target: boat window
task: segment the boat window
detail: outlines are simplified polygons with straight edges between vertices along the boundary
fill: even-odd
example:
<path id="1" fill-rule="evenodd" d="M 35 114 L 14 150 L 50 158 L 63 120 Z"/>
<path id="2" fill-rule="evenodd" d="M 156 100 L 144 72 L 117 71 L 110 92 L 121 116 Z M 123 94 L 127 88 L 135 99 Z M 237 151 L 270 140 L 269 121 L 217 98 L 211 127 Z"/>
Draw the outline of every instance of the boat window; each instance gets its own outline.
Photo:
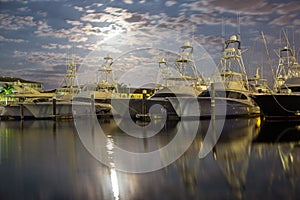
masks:
<path id="1" fill-rule="evenodd" d="M 227 97 L 228 94 L 227 90 L 225 94 L 225 91 L 216 91 L 216 92 L 215 96 L 218 97 Z"/>
<path id="2" fill-rule="evenodd" d="M 181 94 L 167 93 L 156 93 L 158 94 L 154 94 L 151 98 L 160 98 L 175 97 L 193 97 L 192 95 L 188 94 Z"/>
<path id="3" fill-rule="evenodd" d="M 232 92 L 229 92 L 227 96 L 228 98 L 241 99 L 247 99 L 246 95 L 242 94 L 243 93 L 236 92 L 230 91 Z"/>
<path id="4" fill-rule="evenodd" d="M 291 91 L 294 92 L 300 92 L 300 87 L 290 87 L 289 89 L 293 90 Z"/>
<path id="5" fill-rule="evenodd" d="M 226 91 L 226 95 L 224 91 L 216 91 L 215 94 L 216 97 L 225 97 L 225 94 L 227 97 L 227 93 Z M 203 91 L 199 96 L 200 97 L 210 97 L 210 91 L 206 90 L 207 91 Z"/>
<path id="6" fill-rule="evenodd" d="M 241 93 L 232 91 L 226 91 L 226 96 L 227 98 L 242 99 L 247 99 L 247 96 Z M 218 97 L 225 97 L 225 92 L 223 91 L 216 91 L 215 96 Z M 208 91 L 204 91 L 198 96 L 201 97 L 210 97 L 210 92 Z"/>
<path id="7" fill-rule="evenodd" d="M 156 94 L 155 94 L 151 97 L 154 98 L 160 98 L 171 97 L 175 97 L 175 94 L 173 93 L 158 93 Z"/>
<path id="8" fill-rule="evenodd" d="M 228 92 L 227 97 L 229 98 L 240 99 L 240 93 L 234 92 Z"/>
<path id="9" fill-rule="evenodd" d="M 198 97 L 210 97 L 210 94 L 208 90 L 204 91 L 198 95 L 200 96 Z"/>

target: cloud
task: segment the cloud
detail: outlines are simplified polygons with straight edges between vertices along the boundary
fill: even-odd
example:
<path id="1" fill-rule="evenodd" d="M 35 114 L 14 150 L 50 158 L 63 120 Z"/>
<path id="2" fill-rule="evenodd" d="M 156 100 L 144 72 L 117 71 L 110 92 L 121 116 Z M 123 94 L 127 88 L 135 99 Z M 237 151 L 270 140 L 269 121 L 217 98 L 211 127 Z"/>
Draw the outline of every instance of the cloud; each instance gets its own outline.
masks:
<path id="1" fill-rule="evenodd" d="M 30 52 L 18 51 L 14 51 L 13 53 L 13 57 L 16 58 L 22 58 L 32 63 L 39 64 L 42 66 L 47 67 L 58 65 L 62 65 L 67 64 L 67 57 L 66 53 L 62 53 L 46 52 Z M 76 55 L 74 59 L 75 59 L 76 62 L 80 63 L 82 60 L 82 58 Z"/>
<path id="2" fill-rule="evenodd" d="M 5 37 L 0 35 L 0 42 L 6 42 L 19 43 L 28 42 L 28 41 L 21 39 L 13 39 L 5 38 Z"/>
<path id="3" fill-rule="evenodd" d="M 300 11 L 300 3 L 298 1 L 294 1 L 292 2 L 284 3 L 280 4 L 275 8 L 276 12 L 278 12 L 280 14 L 285 14 L 290 13 L 294 11 Z"/>
<path id="4" fill-rule="evenodd" d="M 70 36 L 69 37 L 69 42 L 84 42 L 88 41 L 88 37 L 86 37 L 80 34 L 74 34 Z"/>
<path id="5" fill-rule="evenodd" d="M 144 17 L 143 16 L 145 15 L 134 13 L 129 17 L 127 19 L 126 17 L 125 21 L 131 23 L 141 22 L 142 21 Z"/>
<path id="6" fill-rule="evenodd" d="M 158 1 L 149 2 L 144 0 L 124 0 L 120 1 L 103 1 L 106 3 L 92 3 L 88 1 L 72 2 L 74 1 L 62 2 L 62 7 L 68 17 L 52 16 L 53 8 L 38 7 L 43 4 L 34 4 L 32 0 L 24 4 L 17 3 L 15 8 L 0 11 L 0 30 L 5 32 L 0 38 L 0 42 L 15 43 L 25 43 L 28 36 L 34 39 L 33 43 L 35 52 L 25 52 L 24 46 L 17 47 L 18 51 L 6 53 L 17 57 L 16 62 L 25 59 L 23 65 L 33 64 L 37 63 L 41 67 L 64 65 L 66 55 L 58 52 L 71 48 L 67 41 L 75 48 L 79 55 L 85 55 L 96 50 L 98 42 L 108 41 L 103 48 L 109 52 L 118 55 L 129 50 L 123 47 L 134 47 L 141 44 L 145 46 L 158 45 L 167 41 L 172 42 L 181 36 L 182 31 L 194 36 L 195 40 L 204 45 L 215 58 L 221 51 L 221 31 L 222 15 L 224 24 L 235 30 L 238 12 L 241 13 L 240 19 L 242 32 L 243 45 L 253 41 L 253 34 L 257 34 L 257 29 L 265 29 L 270 31 L 269 35 L 274 45 L 277 41 L 272 31 L 278 33 L 282 26 L 294 27 L 296 34 L 300 32 L 298 28 L 300 24 L 299 15 L 300 4 L 296 1 L 289 1 L 285 3 L 276 3 L 272 1 L 262 0 L 245 1 L 237 0 L 224 0 L 220 1 L 214 0 L 188 1 L 168 0 L 164 2 Z M 118 38 L 118 36 L 128 32 L 132 33 L 132 37 Z M 164 29 L 175 31 L 179 34 L 168 35 L 168 31 L 160 31 Z M 243 37 L 243 30 L 248 35 Z M 41 49 L 37 49 L 39 44 Z"/>
<path id="7" fill-rule="evenodd" d="M 299 26 L 300 24 L 300 19 L 298 18 L 297 18 L 293 20 L 293 24 L 296 26 Z M 299 31 L 300 31 L 300 30 L 299 29 Z"/>
<path id="8" fill-rule="evenodd" d="M 89 13 L 81 17 L 82 22 L 83 21 L 92 22 L 104 22 L 110 18 L 105 19 L 104 20 L 105 14 L 101 13 Z M 104 17 L 102 17 L 103 15 Z"/>
<path id="9" fill-rule="evenodd" d="M 66 23 L 70 24 L 74 26 L 79 26 L 83 24 L 81 21 L 75 20 L 71 20 L 67 19 L 66 22 Z"/>
<path id="10" fill-rule="evenodd" d="M 296 14 L 291 14 L 289 15 L 283 15 L 276 18 L 269 23 L 269 24 L 279 26 L 285 26 L 289 24 L 290 25 L 294 25 L 290 23 L 293 22 L 293 18 L 294 20 L 295 18 L 296 20 L 297 16 Z M 294 21 L 294 22 L 298 22 L 296 21 Z"/>
<path id="11" fill-rule="evenodd" d="M 70 45 L 64 45 L 51 43 L 47 45 L 42 45 L 42 48 L 47 49 L 70 49 L 73 47 Z"/>
<path id="12" fill-rule="evenodd" d="M 95 43 L 89 43 L 91 44 L 87 43 L 83 43 L 85 44 L 78 44 L 77 43 L 76 48 L 85 50 L 92 51 L 96 50 L 98 47 L 99 46 Z"/>
<path id="13" fill-rule="evenodd" d="M 88 23 L 86 25 L 72 29 L 75 30 L 75 29 L 78 30 L 73 32 L 76 32 L 81 33 L 87 36 L 92 35 L 98 36 L 111 34 L 113 32 L 120 30 L 120 27 L 116 27 L 118 26 L 114 24 L 110 24 L 106 26 L 93 26 L 92 24 Z"/>
<path id="14" fill-rule="evenodd" d="M 170 1 L 166 1 L 165 4 L 167 7 L 170 7 L 177 4 L 177 2 L 175 1 L 168 0 Z"/>
<path id="15" fill-rule="evenodd" d="M 70 31 L 69 31 L 65 29 L 56 30 L 56 31 L 50 26 L 45 22 L 43 21 L 39 21 L 37 26 L 37 30 L 33 32 L 38 36 L 51 37 L 61 38 L 68 37 L 66 36 L 70 35 Z"/>
<path id="16" fill-rule="evenodd" d="M 128 4 L 133 4 L 133 1 L 131 0 L 123 0 L 123 3 Z"/>
<path id="17" fill-rule="evenodd" d="M 217 19 L 219 18 L 212 17 L 206 14 L 192 14 L 190 17 L 191 22 L 194 22 L 192 23 L 200 25 L 203 24 L 207 24 L 205 25 L 211 24 L 209 25 L 217 24 L 221 24 L 222 20 L 223 19 Z"/>
<path id="18" fill-rule="evenodd" d="M 79 6 L 74 6 L 74 9 L 80 11 L 78 12 L 83 12 L 84 10 L 84 8 Z"/>
<path id="19" fill-rule="evenodd" d="M 94 13 L 95 11 L 96 10 L 88 9 L 90 10 L 86 10 L 86 13 Z"/>
<path id="20" fill-rule="evenodd" d="M 206 1 L 194 1 L 196 2 L 183 3 L 179 6 L 183 12 L 189 11 L 192 12 L 207 13 L 205 14 L 209 13 L 212 13 L 216 10 L 213 8 L 211 8 L 208 4 L 204 2 Z M 206 4 L 205 6 L 204 3 Z"/>
<path id="21" fill-rule="evenodd" d="M 27 7 L 21 7 L 16 10 L 23 12 L 27 12 L 31 11 L 31 9 Z"/>
<path id="22" fill-rule="evenodd" d="M 100 7 L 104 5 L 105 4 L 99 3 L 94 3 L 90 6 L 93 7 L 93 6 Z"/>
<path id="23" fill-rule="evenodd" d="M 42 48 L 47 49 L 57 49 L 57 44 L 51 44 L 53 43 L 46 45 L 42 45 Z"/>
<path id="24" fill-rule="evenodd" d="M 117 32 L 118 32 L 122 30 L 126 30 L 128 31 L 140 28 L 140 27 L 144 26 L 147 21 L 148 14 L 141 14 L 132 12 L 129 12 L 125 9 L 110 7 L 106 7 L 103 12 L 91 13 L 86 14 L 81 17 L 81 20 L 85 22 L 94 23 L 99 23 L 99 28 L 92 28 L 92 25 L 87 26 L 84 28 L 90 28 L 90 31 L 93 32 L 96 30 L 103 33 L 109 33 L 106 31 Z"/>
<path id="25" fill-rule="evenodd" d="M 225 13 L 231 13 L 235 14 L 237 13 L 241 13 L 245 15 L 261 15 L 274 13 L 275 9 L 274 5 L 265 0 L 242 1 L 240 0 L 221 0 L 223 1 L 215 0 L 204 0 L 202 1 L 197 1 L 193 3 L 185 3 L 181 4 L 181 7 L 186 9 L 190 11 L 198 11 L 204 13 L 213 13 L 217 12 L 222 14 Z"/>
<path id="26" fill-rule="evenodd" d="M 42 17 L 46 17 L 48 15 L 47 12 L 39 11 L 36 12 L 38 16 Z"/>
<path id="27" fill-rule="evenodd" d="M 3 75 L 8 76 L 22 78 L 27 80 L 41 82 L 45 88 L 45 90 L 52 89 L 59 87 L 63 82 L 64 76 L 66 72 L 66 67 L 63 65 L 56 65 L 56 66 L 44 68 L 27 68 L 26 70 L 22 69 L 18 69 L 10 70 L 11 69 L 6 70 L 2 70 L 3 74 Z"/>
<path id="28" fill-rule="evenodd" d="M 6 14 L 0 13 L 0 29 L 9 30 L 19 30 L 27 26 L 31 27 L 36 26 L 36 21 L 35 23 L 32 16 L 17 16 Z"/>

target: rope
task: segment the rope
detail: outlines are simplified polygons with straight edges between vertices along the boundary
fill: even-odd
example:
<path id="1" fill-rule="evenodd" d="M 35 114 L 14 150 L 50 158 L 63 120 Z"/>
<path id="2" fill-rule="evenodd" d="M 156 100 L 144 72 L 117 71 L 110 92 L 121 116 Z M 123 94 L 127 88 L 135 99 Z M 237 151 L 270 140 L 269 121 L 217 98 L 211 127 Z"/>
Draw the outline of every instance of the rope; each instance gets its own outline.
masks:
<path id="1" fill-rule="evenodd" d="M 279 106 L 285 111 L 291 113 L 295 113 L 293 114 L 299 115 L 299 110 L 293 111 L 294 110 L 290 110 L 286 108 L 282 105 L 280 103 L 276 98 L 274 94 L 271 94 L 274 99 Z"/>

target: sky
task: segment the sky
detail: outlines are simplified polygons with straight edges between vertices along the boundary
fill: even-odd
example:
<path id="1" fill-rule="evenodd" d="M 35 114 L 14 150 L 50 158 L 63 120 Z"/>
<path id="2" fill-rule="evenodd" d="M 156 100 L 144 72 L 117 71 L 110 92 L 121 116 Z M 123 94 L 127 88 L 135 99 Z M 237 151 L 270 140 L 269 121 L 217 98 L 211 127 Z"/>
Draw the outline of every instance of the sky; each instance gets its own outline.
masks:
<path id="1" fill-rule="evenodd" d="M 219 62 L 222 50 L 222 35 L 227 39 L 233 34 L 238 34 L 241 40 L 244 63 L 249 76 L 253 75 L 259 66 L 261 75 L 267 78 L 272 83 L 271 66 L 275 70 L 278 63 L 277 51 L 285 45 L 284 30 L 297 55 L 299 54 L 300 44 L 300 1 L 296 0 L 192 0 L 150 0 L 52 0 L 0 0 L 0 76 L 11 76 L 44 83 L 45 89 L 52 89 L 60 86 L 63 82 L 69 60 L 74 60 L 77 65 L 79 85 L 95 82 L 100 75 L 98 70 L 102 65 L 107 54 L 111 55 L 115 60 L 112 66 L 114 70 L 114 79 L 121 83 L 137 85 L 153 81 L 157 76 L 159 58 L 166 57 L 170 62 L 186 41 L 190 41 L 194 48 L 194 57 L 199 68 L 205 76 L 209 76 L 213 69 Z M 262 32 L 265 36 L 271 63 L 268 63 L 267 53 L 262 37 Z"/>

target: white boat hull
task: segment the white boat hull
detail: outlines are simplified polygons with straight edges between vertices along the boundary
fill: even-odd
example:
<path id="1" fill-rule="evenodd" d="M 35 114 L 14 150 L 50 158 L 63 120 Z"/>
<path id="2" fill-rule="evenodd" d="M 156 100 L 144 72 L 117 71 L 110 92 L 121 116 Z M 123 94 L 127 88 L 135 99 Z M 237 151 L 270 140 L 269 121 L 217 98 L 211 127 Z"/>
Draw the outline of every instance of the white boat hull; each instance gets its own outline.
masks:
<path id="1" fill-rule="evenodd" d="M 2 117 L 0 118 L 8 118 L 19 119 L 24 118 L 22 119 L 30 118 L 34 118 L 33 114 L 25 107 L 19 104 L 17 105 L 7 105 L 3 107 L 2 107 L 0 116 Z"/>
<path id="2" fill-rule="evenodd" d="M 52 102 L 41 102 L 37 103 L 31 103 L 23 105 L 33 114 L 33 116 L 37 119 L 41 119 L 57 117 L 62 118 L 73 118 L 73 114 L 82 115 L 83 115 L 91 114 L 93 109 L 94 110 L 96 114 L 101 114 L 101 111 L 108 113 L 110 113 L 109 112 L 111 108 L 110 104 L 102 104 L 104 103 L 98 104 L 100 103 L 94 104 L 96 108 L 92 108 L 92 107 L 91 103 L 83 103 L 85 102 L 80 103 L 76 102 L 77 103 L 67 102 L 57 102 L 55 106 L 56 108 L 55 113 L 53 107 L 54 106 Z M 76 106 L 76 108 L 80 108 L 80 113 L 74 113 L 73 110 L 73 106 Z"/>

